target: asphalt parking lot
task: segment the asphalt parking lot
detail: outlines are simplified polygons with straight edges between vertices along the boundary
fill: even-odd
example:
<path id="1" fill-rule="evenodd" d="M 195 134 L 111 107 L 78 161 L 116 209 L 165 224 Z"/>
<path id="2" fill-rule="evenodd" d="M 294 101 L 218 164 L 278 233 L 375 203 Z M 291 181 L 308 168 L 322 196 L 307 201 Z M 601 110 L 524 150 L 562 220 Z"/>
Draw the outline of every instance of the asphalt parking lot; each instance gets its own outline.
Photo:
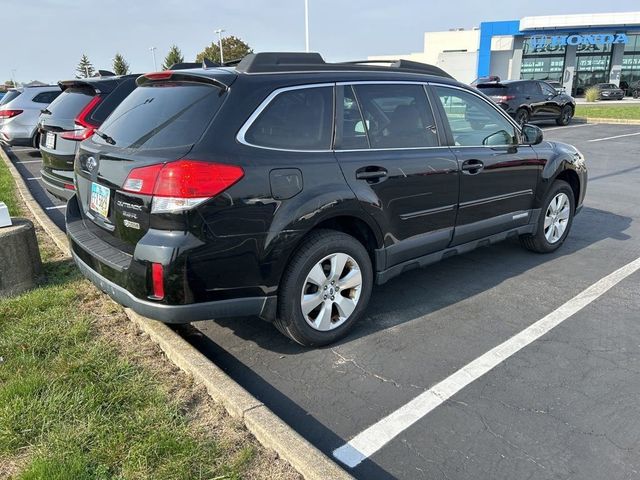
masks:
<path id="1" fill-rule="evenodd" d="M 251 318 L 197 323 L 195 329 L 182 329 L 185 336 L 226 372 L 328 456 L 358 435 L 370 444 L 381 443 L 360 463 L 349 470 L 356 478 L 499 479 L 554 478 L 611 479 L 640 477 L 640 271 L 630 274 L 553 328 L 511 355 L 499 360 L 496 367 L 459 390 L 382 443 L 379 429 L 368 438 L 369 429 L 394 412 L 412 413 L 406 405 L 487 352 L 535 324 L 595 283 L 640 257 L 640 125 L 577 125 L 561 128 L 545 128 L 545 138 L 575 144 L 587 158 L 590 179 L 584 208 L 575 220 L 566 244 L 555 254 L 539 255 L 523 250 L 515 240 L 484 248 L 402 276 L 375 290 L 368 314 L 345 341 L 323 350 L 304 350 L 282 336 L 270 325 Z M 14 149 L 12 157 L 36 196 L 57 224 L 63 223 L 64 206 L 45 195 L 39 179 L 39 156 L 34 149 Z"/>

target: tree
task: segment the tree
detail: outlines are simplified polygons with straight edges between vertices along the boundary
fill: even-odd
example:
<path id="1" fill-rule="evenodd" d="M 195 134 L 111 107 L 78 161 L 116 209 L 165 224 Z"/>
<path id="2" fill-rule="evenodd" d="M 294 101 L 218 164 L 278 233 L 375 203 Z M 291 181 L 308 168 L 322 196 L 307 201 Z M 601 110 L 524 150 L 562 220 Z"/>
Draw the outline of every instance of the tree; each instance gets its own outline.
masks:
<path id="1" fill-rule="evenodd" d="M 91 77 L 95 74 L 95 70 L 92 64 L 88 58 L 86 54 L 82 54 L 81 60 L 76 68 L 76 78 L 84 78 Z"/>
<path id="2" fill-rule="evenodd" d="M 4 86 L 5 84 L 5 88 L 14 88 L 15 86 L 14 81 L 12 80 L 6 80 Z"/>
<path id="3" fill-rule="evenodd" d="M 222 47 L 224 60 L 228 61 L 240 59 L 246 55 L 253 52 L 249 45 L 240 39 L 234 36 L 230 36 L 222 38 Z M 196 62 L 202 62 L 204 58 L 216 62 L 220 62 L 220 53 L 218 43 L 214 41 L 196 56 Z"/>
<path id="4" fill-rule="evenodd" d="M 116 54 L 113 60 L 113 70 L 116 75 L 125 75 L 130 73 L 129 68 L 129 64 L 120 53 L 116 53 Z"/>
<path id="5" fill-rule="evenodd" d="M 164 60 L 162 67 L 163 70 L 168 70 L 171 66 L 175 64 L 184 62 L 184 57 L 181 51 L 178 46 L 175 44 L 171 46 L 169 51 Z"/>

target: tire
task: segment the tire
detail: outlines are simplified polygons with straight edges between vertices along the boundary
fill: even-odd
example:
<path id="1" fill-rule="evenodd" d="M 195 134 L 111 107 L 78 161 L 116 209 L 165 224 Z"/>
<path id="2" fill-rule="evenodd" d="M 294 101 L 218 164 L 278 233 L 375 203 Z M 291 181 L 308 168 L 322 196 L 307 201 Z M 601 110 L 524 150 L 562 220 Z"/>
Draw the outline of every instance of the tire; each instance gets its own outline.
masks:
<path id="1" fill-rule="evenodd" d="M 566 105 L 562 108 L 560 116 L 556 121 L 556 124 L 560 126 L 565 126 L 569 124 L 573 116 L 573 110 L 571 106 L 567 105 Z"/>
<path id="2" fill-rule="evenodd" d="M 515 117 L 514 115 L 514 120 L 521 126 L 525 124 L 529 121 L 530 116 L 528 110 L 524 108 L 521 108 L 516 111 Z"/>
<path id="3" fill-rule="evenodd" d="M 318 347 L 332 343 L 344 337 L 365 311 L 370 298 L 373 281 L 372 263 L 368 253 L 364 246 L 352 236 L 333 230 L 318 230 L 311 233 L 293 255 L 284 273 L 279 289 L 277 314 L 274 324 L 282 333 L 301 345 L 309 347 Z M 306 315 L 303 309 L 303 295 L 309 298 Z M 338 265 L 344 264 L 342 272 L 331 272 Z M 355 284 L 360 280 L 359 286 L 347 288 L 347 285 Z M 334 288 L 342 285 L 341 291 Z"/>
<path id="4" fill-rule="evenodd" d="M 40 133 L 36 131 L 33 136 L 31 142 L 31 146 L 35 149 L 39 149 L 40 141 Z"/>
<path id="5" fill-rule="evenodd" d="M 532 235 L 524 235 L 520 237 L 521 244 L 529 250 L 539 253 L 549 253 L 558 249 L 564 242 L 571 228 L 573 219 L 575 212 L 575 204 L 574 193 L 569 184 L 561 180 L 556 180 L 545 197 L 538 222 L 536 233 Z M 553 203 L 557 198 L 559 202 L 567 202 L 568 210 L 562 207 L 566 204 Z"/>

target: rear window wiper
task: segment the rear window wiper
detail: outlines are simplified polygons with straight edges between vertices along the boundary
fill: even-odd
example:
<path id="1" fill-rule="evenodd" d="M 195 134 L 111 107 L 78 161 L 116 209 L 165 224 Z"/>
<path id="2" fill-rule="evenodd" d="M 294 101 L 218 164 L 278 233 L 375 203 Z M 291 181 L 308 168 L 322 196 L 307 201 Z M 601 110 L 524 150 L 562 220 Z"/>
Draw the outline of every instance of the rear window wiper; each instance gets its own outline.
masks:
<path id="1" fill-rule="evenodd" d="M 100 130 L 95 130 L 94 133 L 104 140 L 106 142 L 111 145 L 115 145 L 116 143 L 116 141 L 110 136 L 104 133 L 99 131 Z"/>

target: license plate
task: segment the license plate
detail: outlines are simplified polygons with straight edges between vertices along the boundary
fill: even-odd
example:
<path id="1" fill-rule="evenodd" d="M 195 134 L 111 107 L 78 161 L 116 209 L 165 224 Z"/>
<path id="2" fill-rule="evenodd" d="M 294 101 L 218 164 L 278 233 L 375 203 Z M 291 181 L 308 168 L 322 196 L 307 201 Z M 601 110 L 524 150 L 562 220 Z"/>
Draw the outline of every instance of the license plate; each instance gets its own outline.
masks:
<path id="1" fill-rule="evenodd" d="M 45 144 L 46 148 L 53 149 L 55 149 L 56 138 L 55 134 L 51 132 L 47 132 L 46 137 Z"/>
<path id="2" fill-rule="evenodd" d="M 91 189 L 90 208 L 91 210 L 105 218 L 107 218 L 109 209 L 110 189 L 102 186 L 96 183 L 92 183 Z"/>

